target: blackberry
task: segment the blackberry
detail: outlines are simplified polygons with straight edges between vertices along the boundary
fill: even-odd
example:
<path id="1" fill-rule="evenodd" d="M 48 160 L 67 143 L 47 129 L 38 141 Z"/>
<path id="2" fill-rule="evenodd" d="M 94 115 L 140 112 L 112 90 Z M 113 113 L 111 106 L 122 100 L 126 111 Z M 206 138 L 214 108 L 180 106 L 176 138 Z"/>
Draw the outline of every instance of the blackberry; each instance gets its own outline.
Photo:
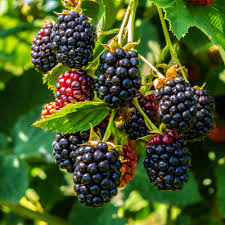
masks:
<path id="1" fill-rule="evenodd" d="M 88 22 L 88 18 L 83 14 L 79 14 L 76 12 L 72 12 L 68 14 L 62 14 L 58 17 L 57 22 L 54 26 L 53 31 L 50 37 L 52 41 L 52 45 L 54 50 L 56 51 L 56 55 L 59 62 L 66 66 L 71 68 L 80 69 L 88 64 L 92 60 L 93 56 L 93 50 L 95 46 L 96 36 L 97 38 L 95 31 L 95 27 Z"/>
<path id="2" fill-rule="evenodd" d="M 184 138 L 178 135 L 176 131 L 167 130 L 163 135 L 160 134 L 155 136 L 150 140 L 146 146 L 146 157 L 144 160 L 144 165 L 149 178 L 151 183 L 156 186 L 160 190 L 173 190 L 173 191 L 182 189 L 184 184 L 188 181 L 188 171 L 190 164 L 189 148 L 184 145 Z"/>
<path id="3" fill-rule="evenodd" d="M 138 55 L 135 51 L 126 51 L 121 48 L 117 48 L 114 52 L 108 51 L 102 54 L 100 58 L 100 65 L 99 69 L 101 73 L 95 85 L 99 98 L 109 104 L 110 108 L 117 108 L 121 106 L 125 106 L 130 104 L 135 96 L 137 91 L 140 87 L 141 83 L 138 67 L 139 66 Z"/>
<path id="4" fill-rule="evenodd" d="M 53 113 L 56 109 L 56 103 L 54 102 L 49 102 L 51 103 L 46 104 L 44 108 L 41 113 L 41 120 L 43 120 L 46 116 L 50 115 L 54 114 Z"/>
<path id="5" fill-rule="evenodd" d="M 79 147 L 79 144 L 83 144 L 87 142 L 89 138 L 89 131 L 85 131 L 83 132 L 79 132 L 72 134 L 62 134 L 60 133 L 56 134 L 56 138 L 55 140 L 52 144 L 53 148 L 53 154 L 55 158 L 56 162 L 62 169 L 66 169 L 67 171 L 72 173 L 74 170 L 74 163 L 71 159 L 70 154 L 72 151 L 76 151 Z"/>
<path id="6" fill-rule="evenodd" d="M 137 157 L 133 149 L 128 145 L 123 145 L 122 148 L 122 152 L 121 156 L 123 157 L 123 161 L 121 170 L 122 174 L 121 182 L 120 187 L 124 187 L 130 180 L 132 180 L 135 174 L 137 163 Z"/>
<path id="7" fill-rule="evenodd" d="M 213 113 L 215 106 L 213 97 L 209 95 L 210 94 L 206 91 L 199 89 L 192 88 L 192 92 L 194 93 L 194 97 L 197 102 L 197 107 L 196 122 L 190 131 L 184 133 L 184 137 L 189 141 L 198 140 L 200 140 L 207 136 L 208 136 L 210 130 L 214 128 Z"/>
<path id="8" fill-rule="evenodd" d="M 132 110 L 133 111 L 130 119 L 124 123 L 124 127 L 126 132 L 131 140 L 135 140 L 138 138 L 148 135 L 148 129 L 145 124 L 144 118 L 138 110 L 133 106 L 132 107 L 131 106 Z M 158 102 L 157 98 L 153 95 L 149 94 L 151 95 L 144 96 L 139 92 L 138 91 L 137 96 L 137 97 L 139 104 L 148 117 L 155 123 L 157 124 L 159 122 L 158 109 Z"/>
<path id="9" fill-rule="evenodd" d="M 134 107 L 132 107 L 131 110 L 132 110 L 131 117 L 129 120 L 124 123 L 125 132 L 129 135 L 129 139 L 134 140 L 135 140 L 141 137 L 148 135 L 148 128 L 146 127 L 144 118 L 138 110 Z"/>
<path id="10" fill-rule="evenodd" d="M 214 3 L 214 0 L 190 0 L 188 1 L 195 5 L 209 6 L 213 1 Z"/>
<path id="11" fill-rule="evenodd" d="M 78 197 L 79 201 L 89 207 L 99 207 L 111 200 L 111 198 L 117 194 L 120 183 L 121 175 L 120 168 L 121 170 L 121 163 L 119 159 L 119 154 L 116 149 L 112 149 L 104 142 L 100 142 L 95 146 L 89 145 L 81 146 L 75 153 L 72 157 L 76 164 L 74 174 L 74 180 L 73 178 L 75 184 L 74 189 Z"/>
<path id="12" fill-rule="evenodd" d="M 53 24 L 51 23 L 44 26 L 43 27 L 38 33 L 37 38 L 36 36 L 33 40 L 31 55 L 33 64 L 36 69 L 41 72 L 46 72 L 52 69 L 57 63 L 56 55 L 52 49 L 52 43 L 50 40 L 50 36 L 52 32 L 53 26 Z"/>
<path id="13" fill-rule="evenodd" d="M 173 80 L 167 81 L 166 86 L 156 90 L 155 95 L 159 100 L 159 107 L 158 111 L 161 121 L 166 124 L 168 129 L 177 129 L 181 133 L 185 132 L 193 127 L 196 121 L 197 106 L 197 102 L 195 98 L 194 99 L 194 94 L 190 84 L 186 83 L 184 79 L 180 77 L 178 77 Z"/>
<path id="14" fill-rule="evenodd" d="M 146 96 L 144 96 L 139 92 L 138 94 L 137 92 L 137 97 L 139 104 L 148 117 L 155 123 L 158 123 L 159 119 L 158 110 L 158 101 L 154 94 L 150 94 Z"/>
<path id="15" fill-rule="evenodd" d="M 93 100 L 94 96 L 94 80 L 83 71 L 66 71 L 65 73 L 59 76 L 58 81 L 59 81 L 56 85 L 56 103 L 57 109 L 59 109 L 65 106 L 66 104 L 71 103 L 81 102 L 87 100 Z"/>

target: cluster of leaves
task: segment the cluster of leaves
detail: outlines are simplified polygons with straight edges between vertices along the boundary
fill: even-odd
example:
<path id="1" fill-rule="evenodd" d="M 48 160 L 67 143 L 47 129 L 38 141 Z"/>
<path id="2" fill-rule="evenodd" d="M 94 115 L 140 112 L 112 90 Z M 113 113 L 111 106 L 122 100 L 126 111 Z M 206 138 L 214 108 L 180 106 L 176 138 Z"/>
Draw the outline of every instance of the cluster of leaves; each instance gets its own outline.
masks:
<path id="1" fill-rule="evenodd" d="M 47 85 L 43 85 L 41 75 L 32 69 L 29 55 L 32 38 L 42 26 L 42 17 L 53 18 L 52 10 L 61 11 L 61 1 L 33 1 L 28 5 L 14 4 L 21 1 L 10 0 L 0 4 L 0 69 L 1 73 L 0 82 L 0 100 L 2 107 L 0 118 L 0 205 L 0 224 L 36 224 L 41 220 L 53 225 L 62 224 L 110 224 L 145 223 L 159 219 L 161 224 L 203 224 L 207 225 L 224 224 L 225 220 L 224 194 L 225 184 L 224 143 L 216 143 L 211 140 L 206 140 L 203 144 L 196 143 L 190 146 L 193 157 L 190 180 L 183 190 L 179 192 L 160 192 L 150 185 L 142 164 L 143 159 L 139 156 L 139 162 L 134 180 L 122 190 L 119 200 L 100 209 L 89 209 L 80 205 L 74 196 L 72 188 L 71 177 L 56 168 L 52 155 L 51 143 L 54 138 L 54 134 L 31 126 L 32 122 L 40 118 L 40 110 L 44 104 L 55 99 L 51 91 L 47 89 Z M 223 95 L 225 95 L 225 68 L 223 63 L 225 46 L 225 11 L 223 0 L 217 0 L 208 7 L 192 6 L 185 0 L 159 0 L 155 1 L 139 0 L 135 30 L 135 39 L 142 38 L 137 50 L 154 64 L 161 63 L 164 57 L 164 62 L 169 63 L 168 50 L 164 48 L 165 44 L 160 22 L 154 2 L 165 10 L 169 25 L 174 35 L 174 43 L 180 38 L 177 50 L 183 65 L 192 65 L 197 79 L 192 84 L 207 83 L 206 87 L 216 98 L 216 122 L 225 125 Z M 82 6 L 84 13 L 93 18 L 92 23 L 100 25 L 102 30 L 108 30 L 118 27 L 127 3 L 122 0 L 111 1 L 107 0 L 94 1 L 84 0 Z M 58 125 L 67 131 L 69 130 L 59 124 L 66 119 L 75 118 L 71 115 L 81 112 L 84 104 L 80 103 L 75 107 L 65 109 L 54 115 Z M 98 104 L 97 117 L 86 119 L 97 124 L 107 114 L 108 110 L 104 103 Z M 84 118 L 92 112 L 95 103 L 88 103 L 88 110 L 78 119 L 83 121 L 82 128 L 74 126 L 72 132 L 82 129 L 86 129 L 87 124 Z M 111 36 L 106 37 L 102 35 L 96 45 L 95 58 L 102 51 L 101 42 L 106 43 Z M 147 76 L 150 72 L 144 63 L 141 67 L 142 74 Z M 48 127 L 54 120 L 49 118 L 41 125 Z M 144 144 L 139 142 L 139 153 L 143 152 L 145 148 Z M 32 13 L 34 8 L 38 8 L 39 14 Z M 49 2 L 54 2 L 54 8 L 49 8 Z M 213 44 L 219 45 L 217 49 Z"/>

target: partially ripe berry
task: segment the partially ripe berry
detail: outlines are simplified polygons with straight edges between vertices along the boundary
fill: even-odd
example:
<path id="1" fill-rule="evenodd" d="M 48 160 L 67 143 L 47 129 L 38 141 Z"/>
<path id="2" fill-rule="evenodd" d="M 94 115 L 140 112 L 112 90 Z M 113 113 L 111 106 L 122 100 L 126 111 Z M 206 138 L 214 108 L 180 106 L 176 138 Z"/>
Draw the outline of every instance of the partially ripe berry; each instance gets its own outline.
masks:
<path id="1" fill-rule="evenodd" d="M 188 1 L 195 5 L 209 6 L 213 1 L 214 3 L 214 0 L 190 0 Z"/>
<path id="2" fill-rule="evenodd" d="M 54 114 L 53 113 L 56 109 L 56 103 L 54 102 L 49 102 L 51 103 L 46 104 L 44 108 L 41 113 L 41 120 L 43 120 L 46 116 L 50 115 Z"/>

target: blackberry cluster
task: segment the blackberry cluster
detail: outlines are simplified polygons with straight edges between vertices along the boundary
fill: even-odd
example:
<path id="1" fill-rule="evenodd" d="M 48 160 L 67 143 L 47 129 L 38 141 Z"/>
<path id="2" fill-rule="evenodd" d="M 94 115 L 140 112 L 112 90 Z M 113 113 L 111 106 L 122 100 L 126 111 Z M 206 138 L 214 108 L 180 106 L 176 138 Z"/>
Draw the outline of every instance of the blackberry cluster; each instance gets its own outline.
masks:
<path id="1" fill-rule="evenodd" d="M 74 163 L 71 159 L 71 157 L 70 155 L 72 151 L 76 151 L 79 147 L 79 144 L 83 144 L 87 142 L 89 137 L 89 131 L 85 131 L 83 132 L 78 132 L 74 134 L 62 134 L 60 133 L 56 134 L 56 138 L 54 142 L 52 143 L 53 149 L 53 154 L 55 158 L 56 162 L 60 167 L 60 168 L 65 169 L 69 172 L 72 173 L 74 170 Z"/>
<path id="2" fill-rule="evenodd" d="M 43 27 L 38 33 L 37 38 L 36 36 L 33 40 L 31 55 L 33 64 L 36 69 L 41 72 L 46 72 L 52 69 L 57 63 L 56 55 L 52 49 L 52 43 L 50 40 L 50 36 L 52 32 L 53 26 L 53 24 L 51 23 L 44 26 Z"/>
<path id="3" fill-rule="evenodd" d="M 122 148 L 122 152 L 121 156 L 123 157 L 123 161 L 121 170 L 122 174 L 121 182 L 120 187 L 124 187 L 125 185 L 129 183 L 130 180 L 132 180 L 135 174 L 137 163 L 137 157 L 133 149 L 128 145 L 123 145 Z"/>
<path id="4" fill-rule="evenodd" d="M 193 127 L 196 121 L 197 106 L 197 102 L 195 98 L 194 99 L 194 94 L 190 84 L 186 83 L 184 79 L 180 77 L 178 77 L 173 80 L 167 81 L 166 86 L 156 90 L 155 95 L 159 100 L 159 107 L 158 111 L 160 118 L 166 125 L 168 129 L 177 129 L 181 133 L 185 132 Z"/>
<path id="5" fill-rule="evenodd" d="M 95 46 L 96 36 L 97 38 L 95 31 L 95 27 L 88 22 L 88 18 L 83 14 L 80 15 L 76 12 L 72 12 L 69 14 L 62 14 L 58 17 L 57 22 L 54 26 L 52 33 L 50 37 L 52 41 L 52 46 L 54 50 L 57 54 L 56 55 L 59 62 L 63 63 L 63 65 L 72 68 L 80 69 L 88 64 L 92 60 L 93 56 L 93 50 Z"/>
<path id="6" fill-rule="evenodd" d="M 101 73 L 96 83 L 96 88 L 99 98 L 109 104 L 110 108 L 117 108 L 120 106 L 125 106 L 130 104 L 135 96 L 137 91 L 140 87 L 141 83 L 138 67 L 139 67 L 138 54 L 134 51 L 125 51 L 121 48 L 117 48 L 114 52 L 109 51 L 102 54 L 100 58 L 100 69 L 99 67 Z"/>
<path id="7" fill-rule="evenodd" d="M 131 117 L 129 120 L 124 123 L 125 132 L 129 135 L 129 139 L 134 140 L 135 140 L 141 137 L 148 135 L 148 128 L 146 127 L 144 118 L 138 110 L 134 107 L 132 107 L 131 110 L 132 110 Z"/>
<path id="8" fill-rule="evenodd" d="M 213 117 L 213 113 L 215 106 L 213 97 L 208 94 L 208 92 L 203 90 L 199 89 L 192 88 L 192 92 L 194 93 L 194 97 L 197 102 L 197 108 L 196 121 L 195 125 L 191 128 L 191 130 L 185 133 L 184 136 L 188 141 L 193 141 L 191 140 L 199 139 L 200 140 L 208 135 L 210 130 L 213 129 L 214 125 Z"/>
<path id="9" fill-rule="evenodd" d="M 195 5 L 209 6 L 213 1 L 214 3 L 214 0 L 190 0 L 188 1 Z"/>
<path id="10" fill-rule="evenodd" d="M 41 120 L 43 120 L 46 116 L 50 115 L 54 114 L 53 113 L 56 109 L 56 103 L 54 102 L 49 102 L 51 103 L 46 104 L 44 108 L 41 113 Z"/>
<path id="11" fill-rule="evenodd" d="M 173 191 L 182 189 L 184 184 L 188 181 L 188 170 L 190 165 L 190 161 L 189 150 L 184 144 L 184 138 L 178 135 L 176 131 L 167 130 L 164 135 L 159 135 L 155 136 L 150 140 L 146 146 L 146 157 L 144 160 L 144 164 L 151 183 L 156 186 L 160 190 L 173 190 Z"/>
<path id="12" fill-rule="evenodd" d="M 71 103 L 81 102 L 87 100 L 93 100 L 94 96 L 94 82 L 92 78 L 90 76 L 86 75 L 85 71 L 66 71 L 65 73 L 59 76 L 58 81 L 59 81 L 56 85 L 56 103 L 57 109 L 59 109 L 65 106 L 66 104 Z"/>
<path id="13" fill-rule="evenodd" d="M 121 163 L 119 160 L 119 153 L 114 149 L 109 149 L 108 145 L 104 142 L 99 142 L 95 147 L 91 145 L 82 146 L 71 155 L 71 157 L 75 163 L 74 180 L 75 185 L 74 189 L 78 197 L 79 201 L 89 207 L 99 207 L 106 203 L 110 201 L 112 197 L 116 195 L 118 191 L 117 189 L 120 185 L 121 173 L 120 171 L 121 167 Z"/>

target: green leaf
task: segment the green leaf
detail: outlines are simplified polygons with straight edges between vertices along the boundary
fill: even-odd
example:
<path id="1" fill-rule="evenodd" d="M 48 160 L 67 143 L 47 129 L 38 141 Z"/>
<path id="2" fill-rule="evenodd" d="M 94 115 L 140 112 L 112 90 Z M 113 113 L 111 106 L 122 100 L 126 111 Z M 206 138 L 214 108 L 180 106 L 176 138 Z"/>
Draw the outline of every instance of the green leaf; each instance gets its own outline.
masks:
<path id="1" fill-rule="evenodd" d="M 67 71 L 65 70 L 69 70 L 69 68 L 62 66 L 64 65 L 60 63 L 57 65 L 50 71 L 46 74 L 43 75 L 43 83 L 47 83 L 49 89 L 53 90 L 55 93 L 56 87 L 56 85 L 58 81 L 58 77 L 65 72 Z"/>
<path id="2" fill-rule="evenodd" d="M 39 118 L 40 118 L 40 107 L 35 107 L 29 112 L 21 116 L 16 123 L 12 131 L 12 134 L 14 142 L 14 150 L 16 155 L 26 158 L 34 157 L 42 160 L 49 161 L 53 161 L 52 152 L 52 145 L 51 147 L 52 142 L 55 138 L 55 134 L 47 131 L 46 130 L 42 130 L 31 126 L 32 122 Z"/>
<path id="3" fill-rule="evenodd" d="M 141 194 L 144 199 L 149 201 L 152 202 L 158 202 L 183 206 L 190 204 L 192 204 L 200 201 L 201 199 L 200 195 L 198 191 L 198 186 L 193 174 L 191 173 L 190 172 L 190 177 L 188 182 L 184 185 L 184 189 L 180 191 L 175 192 L 163 191 L 165 192 L 159 191 L 152 185 L 151 185 L 145 170 L 142 161 L 144 160 L 140 160 L 138 165 L 137 168 L 134 179 L 129 183 L 125 189 L 125 196 L 127 196 L 130 192 L 131 191 L 136 190 Z"/>
<path id="4" fill-rule="evenodd" d="M 211 94 L 215 96 L 216 95 L 224 94 L 225 92 L 225 67 L 223 66 L 221 66 L 217 68 L 210 71 L 206 77 L 206 85 L 205 89 L 209 91 L 210 91 Z"/>
<path id="5" fill-rule="evenodd" d="M 224 174 L 225 168 L 225 164 L 221 164 L 223 165 L 219 165 L 216 167 L 216 171 L 218 186 L 218 194 L 217 192 L 218 198 L 218 204 L 220 212 L 223 218 L 225 218 L 225 203 L 224 205 L 225 199 L 225 194 L 224 196 L 225 190 L 225 178 Z"/>
<path id="6" fill-rule="evenodd" d="M 100 208 L 87 208 L 79 203 L 74 205 L 72 209 L 70 214 L 70 218 L 71 224 L 82 225 L 86 224 L 89 225 L 113 225 L 111 224 L 120 225 L 125 225 L 125 222 L 122 218 L 118 218 L 117 212 L 118 208 L 117 208 L 110 203 Z"/>
<path id="7" fill-rule="evenodd" d="M 0 157 L 0 169 L 1 173 L 0 180 L 1 185 L 0 186 L 0 200 L 5 201 L 9 203 L 17 203 L 21 199 L 25 192 L 28 186 L 28 179 L 26 167 L 23 161 L 18 158 L 15 156 L 7 156 L 5 157 Z"/>
<path id="8" fill-rule="evenodd" d="M 93 127 L 100 123 L 106 116 L 108 114 L 109 110 L 109 109 L 106 103 L 102 102 L 93 102 L 87 101 L 85 102 L 78 102 L 75 104 L 67 104 L 66 107 L 65 107 L 58 111 L 55 111 L 53 115 L 47 117 L 43 120 L 37 122 L 32 125 L 45 129 L 50 130 L 57 132 L 64 133 L 74 133 L 80 131 L 84 131 L 90 129 L 90 123 L 91 123 Z"/>
<path id="9" fill-rule="evenodd" d="M 203 32 L 207 34 L 214 44 L 221 45 L 225 50 L 225 22 L 224 24 L 225 16 L 225 9 L 224 0 L 217 0 L 209 5 L 211 6 L 205 7 L 193 5 L 187 1 L 183 0 L 153 0 L 153 2 L 160 6 L 164 8 L 166 12 L 166 18 L 170 21 L 171 29 L 177 37 L 179 39 L 184 36 L 188 31 L 189 27 L 195 26 L 202 30 Z"/>

